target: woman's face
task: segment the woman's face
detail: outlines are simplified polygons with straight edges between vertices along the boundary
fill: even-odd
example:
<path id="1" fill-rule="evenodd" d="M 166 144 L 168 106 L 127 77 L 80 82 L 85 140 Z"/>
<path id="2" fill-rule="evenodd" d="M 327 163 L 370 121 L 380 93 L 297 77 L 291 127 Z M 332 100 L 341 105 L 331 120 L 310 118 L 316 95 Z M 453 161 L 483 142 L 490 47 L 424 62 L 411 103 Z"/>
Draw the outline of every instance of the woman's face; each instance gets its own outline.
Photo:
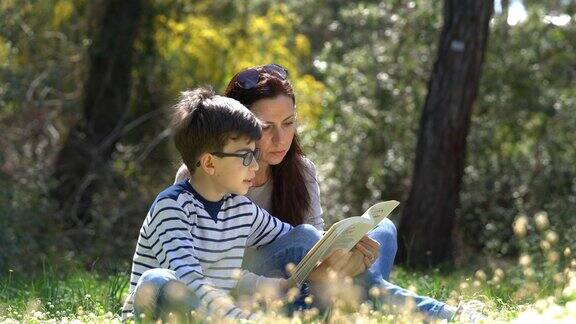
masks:
<path id="1" fill-rule="evenodd" d="M 280 95 L 274 98 L 261 99 L 251 105 L 251 110 L 263 122 L 263 132 L 261 140 L 257 142 L 256 146 L 262 151 L 259 162 L 263 164 L 275 165 L 280 163 L 283 159 L 291 145 L 296 129 L 295 110 L 295 106 L 291 98 L 285 95 Z"/>

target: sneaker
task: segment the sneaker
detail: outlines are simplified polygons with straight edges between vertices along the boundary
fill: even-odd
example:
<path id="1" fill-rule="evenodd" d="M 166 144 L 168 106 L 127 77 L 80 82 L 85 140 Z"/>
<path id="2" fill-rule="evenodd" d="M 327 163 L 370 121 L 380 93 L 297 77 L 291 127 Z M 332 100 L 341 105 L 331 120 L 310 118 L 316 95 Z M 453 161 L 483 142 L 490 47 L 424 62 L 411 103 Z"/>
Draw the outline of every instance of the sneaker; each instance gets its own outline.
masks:
<path id="1" fill-rule="evenodd" d="M 480 301 L 476 300 L 471 300 L 466 302 L 460 302 L 456 310 L 453 320 L 464 323 L 480 323 L 487 318 L 481 313 L 484 308 L 485 304 Z"/>

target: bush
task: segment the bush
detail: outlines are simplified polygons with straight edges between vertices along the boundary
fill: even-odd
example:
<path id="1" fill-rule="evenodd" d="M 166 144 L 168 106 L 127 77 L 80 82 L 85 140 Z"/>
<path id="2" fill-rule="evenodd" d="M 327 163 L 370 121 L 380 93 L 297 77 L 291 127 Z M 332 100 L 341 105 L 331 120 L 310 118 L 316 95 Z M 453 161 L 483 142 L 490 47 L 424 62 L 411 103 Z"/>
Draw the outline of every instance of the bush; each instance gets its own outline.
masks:
<path id="1" fill-rule="evenodd" d="M 56 260 L 63 259 L 67 254 L 62 253 L 65 242 L 62 238 L 62 232 L 55 217 L 55 209 L 44 196 L 44 187 L 39 185 L 42 181 L 26 184 L 18 183 L 9 179 L 7 175 L 0 173 L 0 246 L 4 247 L 0 251 L 0 273 L 5 274 L 9 269 L 15 271 L 32 275 L 38 269 L 42 269 L 43 263 L 47 260 Z"/>

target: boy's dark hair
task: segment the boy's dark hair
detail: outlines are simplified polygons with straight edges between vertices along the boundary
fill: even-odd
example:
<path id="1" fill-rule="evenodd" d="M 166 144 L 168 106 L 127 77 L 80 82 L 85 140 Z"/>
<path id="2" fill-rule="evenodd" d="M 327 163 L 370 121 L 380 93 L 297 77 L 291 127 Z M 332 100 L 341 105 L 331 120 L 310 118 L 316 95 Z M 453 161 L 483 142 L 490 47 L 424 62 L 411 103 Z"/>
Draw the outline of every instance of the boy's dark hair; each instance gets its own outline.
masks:
<path id="1" fill-rule="evenodd" d="M 260 139 L 262 135 L 261 122 L 246 107 L 236 100 L 231 98 L 215 95 L 212 89 L 206 88 L 199 88 L 182 92 L 180 100 L 173 109 L 171 128 L 175 145 L 179 152 L 184 163 L 192 175 L 195 171 L 200 154 L 208 152 L 222 151 L 228 140 L 244 137 L 249 140 L 256 141 Z"/>

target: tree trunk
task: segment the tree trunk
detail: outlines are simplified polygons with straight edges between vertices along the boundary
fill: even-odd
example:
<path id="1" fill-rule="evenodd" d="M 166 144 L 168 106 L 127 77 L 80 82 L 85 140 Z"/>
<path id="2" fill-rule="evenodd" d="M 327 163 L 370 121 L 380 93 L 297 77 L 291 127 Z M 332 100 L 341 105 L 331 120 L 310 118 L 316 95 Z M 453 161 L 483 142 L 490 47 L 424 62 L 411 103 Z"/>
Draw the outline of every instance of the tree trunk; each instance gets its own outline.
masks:
<path id="1" fill-rule="evenodd" d="M 508 0 L 501 0 L 501 3 L 502 13 L 501 13 L 504 18 L 504 20 L 507 20 L 509 12 L 510 1 Z"/>
<path id="2" fill-rule="evenodd" d="M 71 130 L 55 160 L 53 175 L 55 182 L 51 190 L 51 196 L 58 201 L 68 223 L 77 224 L 84 224 L 90 221 L 88 210 L 91 204 L 93 194 L 101 177 L 105 177 L 108 163 L 128 113 L 134 48 L 134 40 L 136 39 L 144 0 L 104 0 L 100 6 L 102 14 L 96 26 L 95 38 L 89 52 L 89 71 L 84 87 L 82 117 Z"/>
<path id="3" fill-rule="evenodd" d="M 399 228 L 400 243 L 398 261 L 417 267 L 425 267 L 452 260 L 452 232 L 465 163 L 466 140 L 470 124 L 472 107 L 477 95 L 482 64 L 488 37 L 490 19 L 493 12 L 493 0 L 446 0 L 444 4 L 444 24 L 441 35 L 437 58 L 428 85 L 428 93 L 421 118 L 411 190 L 405 205 Z"/>

